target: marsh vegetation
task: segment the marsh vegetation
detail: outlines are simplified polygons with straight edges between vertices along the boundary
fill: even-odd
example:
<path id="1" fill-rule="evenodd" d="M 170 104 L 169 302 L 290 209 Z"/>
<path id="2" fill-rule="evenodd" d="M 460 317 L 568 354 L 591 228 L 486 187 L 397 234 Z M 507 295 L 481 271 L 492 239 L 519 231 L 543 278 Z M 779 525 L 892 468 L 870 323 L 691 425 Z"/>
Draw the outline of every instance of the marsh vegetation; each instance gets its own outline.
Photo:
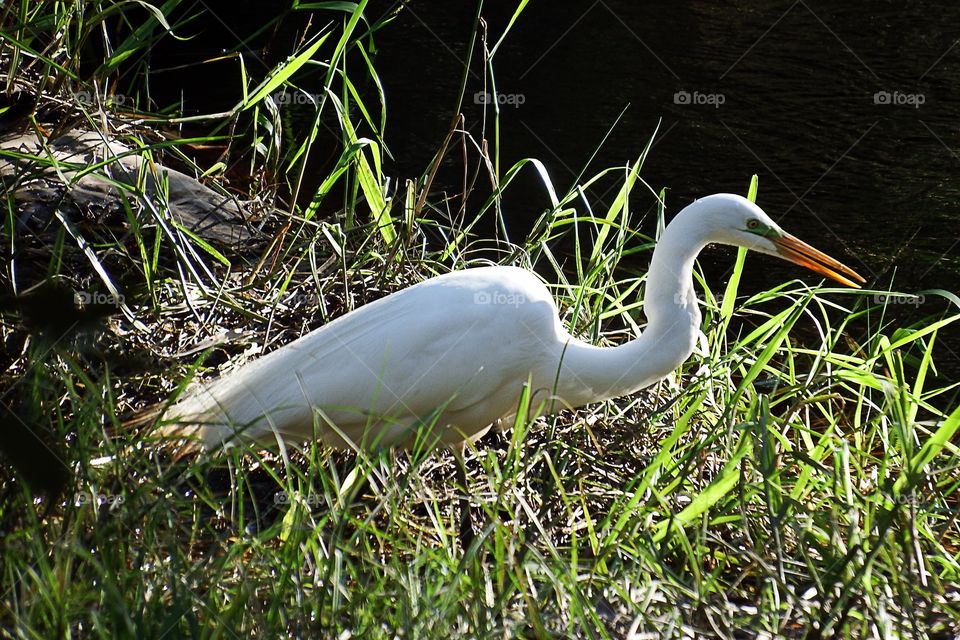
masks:
<path id="1" fill-rule="evenodd" d="M 438 273 L 494 262 L 533 269 L 549 284 L 570 331 L 597 344 L 618 344 L 642 332 L 644 273 L 656 236 L 640 230 L 639 219 L 662 221 L 677 208 L 663 187 L 643 180 L 650 144 L 630 161 L 559 187 L 538 158 L 502 163 L 500 101 L 489 99 L 481 130 L 469 131 L 457 115 L 419 175 L 387 176 L 389 98 L 379 89 L 377 36 L 404 7 L 373 20 L 362 3 L 295 3 L 282 19 L 309 17 L 268 71 L 253 64 L 245 42 L 229 47 L 231 108 L 193 114 L 151 99 L 152 46 L 190 33 L 192 10 L 176 0 L 153 4 L 106 1 L 40 3 L 18 0 L 0 7 L 3 135 L 29 136 L 34 146 L 0 149 L 4 189 L 0 483 L 0 628 L 6 637 L 76 637 L 949 637 L 960 626 L 960 559 L 957 383 L 937 370 L 944 348 L 939 335 L 956 321 L 960 302 L 948 287 L 923 292 L 925 317 L 906 323 L 891 310 L 917 297 L 894 281 L 857 291 L 824 286 L 805 274 L 758 293 L 741 293 L 744 274 L 765 259 L 738 255 L 724 280 L 699 277 L 705 339 L 700 350 L 670 379 L 641 394 L 530 422 L 521 420 L 467 451 L 467 486 L 454 485 L 455 459 L 448 451 L 343 453 L 312 444 L 287 452 L 245 450 L 172 462 L 161 452 L 149 421 L 130 427 L 128 419 L 374 299 Z M 496 96 L 496 56 L 511 30 L 491 34 L 477 18 L 466 53 L 457 104 L 472 99 L 473 74 Z M 229 221 L 216 220 L 216 232 L 170 206 L 182 193 L 172 170 L 231 201 Z M 534 175 L 542 190 L 543 206 L 525 238 L 510 235 L 502 201 L 520 175 Z M 50 152 L 52 142 L 73 130 L 95 135 L 103 142 L 79 160 Z M 466 550 L 456 540 L 458 497 L 469 498 L 478 536 Z M 443 163 L 463 168 L 459 190 L 437 187 L 434 178 Z M 83 199 L 84 175 L 113 197 L 102 210 Z M 598 180 L 616 181 L 614 196 L 602 206 L 589 191 Z M 763 199 L 763 189 L 744 166 L 742 193 Z M 52 204 L 30 191 L 42 182 L 58 195 Z"/>

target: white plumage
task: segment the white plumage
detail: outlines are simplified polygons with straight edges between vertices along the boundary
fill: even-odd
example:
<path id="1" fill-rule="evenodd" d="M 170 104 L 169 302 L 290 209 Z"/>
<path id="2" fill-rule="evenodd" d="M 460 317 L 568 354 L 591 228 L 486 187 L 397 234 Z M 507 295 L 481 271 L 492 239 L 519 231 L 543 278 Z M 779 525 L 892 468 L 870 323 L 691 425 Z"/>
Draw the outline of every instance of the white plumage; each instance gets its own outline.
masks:
<path id="1" fill-rule="evenodd" d="M 534 408 L 542 402 L 545 413 L 632 393 L 670 374 L 692 353 L 701 319 L 692 283 L 693 260 L 706 243 L 717 242 L 736 245 L 787 258 L 854 287 L 862 278 L 848 268 L 784 232 L 754 204 L 739 196 L 720 194 L 700 199 L 682 211 L 667 227 L 654 252 L 646 286 L 644 306 L 649 325 L 638 339 L 614 348 L 597 348 L 572 337 L 562 324 L 550 292 L 535 274 L 518 268 L 501 266 L 470 269 L 435 277 L 357 309 L 189 395 L 167 410 L 163 434 L 191 439 L 186 448 L 212 449 L 246 441 L 269 445 L 281 438 L 298 442 L 315 437 L 338 447 L 412 446 L 415 442 L 452 444 L 482 436 L 496 420 L 513 418 L 525 383 L 531 380 Z"/>

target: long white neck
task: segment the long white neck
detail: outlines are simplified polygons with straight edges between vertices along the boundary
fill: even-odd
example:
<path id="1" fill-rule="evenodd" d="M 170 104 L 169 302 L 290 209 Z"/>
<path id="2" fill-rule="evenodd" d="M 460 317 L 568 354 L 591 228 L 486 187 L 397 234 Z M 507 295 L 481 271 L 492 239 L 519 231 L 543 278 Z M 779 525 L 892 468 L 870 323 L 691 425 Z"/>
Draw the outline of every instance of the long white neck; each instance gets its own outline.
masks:
<path id="1" fill-rule="evenodd" d="M 559 396 L 575 407 L 632 393 L 665 377 L 681 365 L 691 354 L 696 344 L 701 316 L 694 290 L 692 273 L 695 258 L 708 241 L 693 212 L 685 209 L 668 225 L 654 251 L 647 279 L 643 309 L 649 323 L 639 338 L 617 347 L 607 348 L 597 347 L 575 340 L 568 344 L 563 355 L 557 390 Z"/>

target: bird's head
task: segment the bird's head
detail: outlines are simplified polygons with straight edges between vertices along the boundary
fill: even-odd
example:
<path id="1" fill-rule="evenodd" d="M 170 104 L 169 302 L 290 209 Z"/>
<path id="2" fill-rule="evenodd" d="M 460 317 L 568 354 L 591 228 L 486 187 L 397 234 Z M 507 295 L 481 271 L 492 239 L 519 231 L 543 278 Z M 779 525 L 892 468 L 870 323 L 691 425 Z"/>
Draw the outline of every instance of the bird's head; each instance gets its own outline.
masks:
<path id="1" fill-rule="evenodd" d="M 731 194 L 715 194 L 698 200 L 688 208 L 697 209 L 697 216 L 707 235 L 707 241 L 733 245 L 783 258 L 851 287 L 859 288 L 859 284 L 866 280 L 850 268 L 781 229 L 759 206 L 740 196 Z"/>

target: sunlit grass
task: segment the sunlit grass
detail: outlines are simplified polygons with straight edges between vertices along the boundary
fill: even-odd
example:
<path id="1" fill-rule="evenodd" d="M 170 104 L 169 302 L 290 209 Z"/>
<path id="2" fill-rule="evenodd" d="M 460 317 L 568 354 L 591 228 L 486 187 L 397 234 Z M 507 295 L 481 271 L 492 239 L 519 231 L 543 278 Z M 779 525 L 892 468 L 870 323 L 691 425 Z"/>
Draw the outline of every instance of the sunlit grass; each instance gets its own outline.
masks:
<path id="1" fill-rule="evenodd" d="M 642 331 L 643 269 L 656 240 L 639 233 L 635 206 L 664 220 L 664 196 L 641 181 L 645 149 L 635 162 L 559 188 L 533 158 L 501 171 L 494 116 L 492 148 L 483 160 L 496 186 L 480 210 L 456 223 L 455 205 L 430 191 L 431 176 L 451 140 L 438 141 L 438 157 L 417 180 L 390 186 L 382 168 L 384 108 L 356 89 L 361 78 L 377 78 L 364 40 L 384 25 L 367 25 L 362 2 L 309 39 L 266 78 L 244 79 L 236 110 L 208 118 L 214 130 L 226 121 L 251 134 L 230 139 L 256 171 L 280 171 L 290 200 L 265 224 L 266 241 L 253 260 L 223 255 L 164 224 L 162 206 L 130 205 L 131 245 L 100 239 L 78 260 L 63 229 L 48 248 L 49 275 L 115 284 L 116 270 L 95 273 L 93 260 L 117 254 L 146 287 L 137 330 L 124 318 L 90 340 L 39 340 L 20 312 L 4 315 L 4 338 L 18 347 L 3 381 L 4 426 L 35 438 L 0 475 L 0 630 L 13 637 L 627 637 L 691 637 L 747 635 L 916 637 L 949 633 L 960 622 L 957 444 L 957 384 L 937 375 L 938 333 L 959 316 L 946 293 L 937 315 L 913 326 L 898 326 L 872 292 L 821 288 L 796 280 L 747 297 L 738 291 L 746 266 L 741 254 L 725 282 L 702 282 L 703 346 L 676 374 L 642 394 L 530 422 L 520 418 L 466 453 L 468 487 L 455 485 L 455 457 L 446 451 L 344 453 L 309 444 L 301 452 L 240 452 L 173 463 L 158 453 L 148 428 L 126 429 L 120 416 L 176 394 L 187 377 L 209 377 L 223 361 L 253 358 L 371 299 L 440 272 L 476 264 L 475 254 L 536 269 L 548 282 L 572 331 L 598 344 L 621 343 Z M 5 13 L 5 76 L 82 82 L 66 51 L 98 33 L 98 24 L 58 3 L 46 14 L 24 0 Z M 491 248 L 470 233 L 482 215 L 502 221 L 498 200 L 521 171 L 535 171 L 545 186 L 545 210 L 529 237 Z M 281 89 L 316 94 L 314 134 L 304 140 L 286 140 L 272 92 Z M 336 122 L 342 150 L 311 198 L 297 199 L 323 119 Z M 124 40 L 88 81 L 104 87 L 125 57 L 141 54 Z M 456 537 L 461 495 L 470 501 L 478 538 L 465 550 Z M 606 210 L 594 210 L 588 186 L 616 176 L 621 187 Z M 319 87 L 297 88 L 301 71 L 318 64 L 326 69 Z M 19 243 L 8 193 L 3 234 Z M 246 334 L 211 347 L 223 328 Z M 331 198 L 340 198 L 337 216 L 320 217 Z M 52 33 L 64 33 L 63 50 L 45 46 Z M 146 152 L 159 153 L 171 145 L 147 143 Z M 41 483 L 46 468 L 63 482 Z M 220 141 L 219 129 L 194 143 Z M 100 11 L 121 11 L 122 5 L 102 2 Z M 493 57 L 483 61 L 492 81 Z"/>

